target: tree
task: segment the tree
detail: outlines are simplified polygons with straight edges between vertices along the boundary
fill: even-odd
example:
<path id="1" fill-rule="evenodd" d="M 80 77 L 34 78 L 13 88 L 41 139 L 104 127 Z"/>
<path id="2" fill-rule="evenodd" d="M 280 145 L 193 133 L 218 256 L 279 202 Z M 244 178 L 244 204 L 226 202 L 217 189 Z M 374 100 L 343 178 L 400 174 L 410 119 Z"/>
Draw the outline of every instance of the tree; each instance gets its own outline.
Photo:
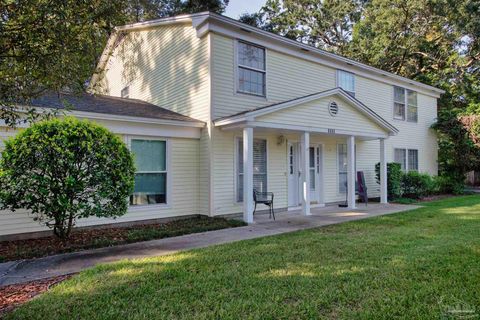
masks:
<path id="1" fill-rule="evenodd" d="M 36 110 L 28 105 L 30 100 L 47 92 L 58 92 L 66 89 L 76 92 L 82 92 L 86 90 L 89 79 L 93 75 L 100 56 L 108 38 L 115 26 L 178 14 L 209 10 L 222 13 L 229 0 L 111 0 L 23 0 L 19 1 L 9 0 L 0 0 L 0 119 L 5 120 L 8 125 L 14 126 L 24 119 L 18 109 L 22 108 L 32 116 Z"/>
<path id="2" fill-rule="evenodd" d="M 362 0 L 347 0 L 343 1 L 331 0 L 320 1 L 316 0 L 267 0 L 265 6 L 261 9 L 260 14 L 265 26 L 273 32 L 307 44 L 341 54 L 343 53 L 350 40 L 352 31 L 352 25 L 359 19 Z"/>
<path id="3" fill-rule="evenodd" d="M 266 4 L 257 15 L 245 16 L 246 20 L 257 26 L 269 29 L 293 39 L 327 50 L 334 52 L 396 74 L 442 88 L 446 91 L 439 101 L 439 112 L 438 123 L 435 128 L 439 134 L 439 155 L 441 172 L 455 176 L 458 181 L 464 178 L 465 170 L 480 169 L 479 146 L 474 144 L 460 121 L 462 117 L 479 114 L 480 96 L 480 0 L 351 0 L 343 1 L 327 0 L 323 1 L 309 0 L 267 0 Z M 463 153 L 458 151 L 467 148 L 468 160 L 466 161 Z"/>
<path id="4" fill-rule="evenodd" d="M 39 122 L 22 131 L 14 138 L 6 141 L 0 164 L 0 200 L 2 209 L 16 210 L 21 208 L 30 210 L 36 219 L 53 229 L 54 234 L 61 238 L 67 238 L 78 219 L 92 216 L 101 217 L 116 217 L 125 214 L 128 207 L 128 196 L 133 192 L 135 168 L 132 155 L 121 139 L 101 126 L 85 120 L 81 121 L 74 118 L 65 118 L 64 120 L 56 119 Z"/>

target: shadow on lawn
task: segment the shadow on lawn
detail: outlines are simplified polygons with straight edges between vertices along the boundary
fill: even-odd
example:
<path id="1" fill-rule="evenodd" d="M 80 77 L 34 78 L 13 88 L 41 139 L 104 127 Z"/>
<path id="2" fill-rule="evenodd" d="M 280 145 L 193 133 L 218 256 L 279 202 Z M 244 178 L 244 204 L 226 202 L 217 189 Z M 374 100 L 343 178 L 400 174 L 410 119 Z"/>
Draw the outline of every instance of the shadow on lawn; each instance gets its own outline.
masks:
<path id="1" fill-rule="evenodd" d="M 438 318 L 443 310 L 440 302 L 452 297 L 478 307 L 479 241 L 478 234 L 480 213 L 475 207 L 455 208 L 455 215 L 443 207 L 433 211 L 423 208 L 415 211 L 316 229 L 200 249 L 169 256 L 102 265 L 84 272 L 28 304 L 11 317 L 38 319 L 48 316 L 52 318 L 193 318 L 200 319 L 223 318 L 350 318 L 354 317 L 373 318 Z M 465 224 L 462 217 L 471 215 L 478 217 Z"/>

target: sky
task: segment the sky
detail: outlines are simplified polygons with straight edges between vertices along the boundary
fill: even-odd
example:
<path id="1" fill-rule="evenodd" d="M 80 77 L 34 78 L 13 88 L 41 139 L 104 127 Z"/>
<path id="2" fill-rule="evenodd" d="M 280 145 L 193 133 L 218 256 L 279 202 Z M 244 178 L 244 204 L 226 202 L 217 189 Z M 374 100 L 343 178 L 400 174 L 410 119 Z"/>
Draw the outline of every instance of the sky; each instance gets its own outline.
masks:
<path id="1" fill-rule="evenodd" d="M 232 18 L 236 19 L 242 14 L 246 12 L 251 13 L 259 11 L 259 9 L 263 6 L 266 1 L 267 0 L 230 0 L 225 12 L 224 15 L 228 16 Z"/>

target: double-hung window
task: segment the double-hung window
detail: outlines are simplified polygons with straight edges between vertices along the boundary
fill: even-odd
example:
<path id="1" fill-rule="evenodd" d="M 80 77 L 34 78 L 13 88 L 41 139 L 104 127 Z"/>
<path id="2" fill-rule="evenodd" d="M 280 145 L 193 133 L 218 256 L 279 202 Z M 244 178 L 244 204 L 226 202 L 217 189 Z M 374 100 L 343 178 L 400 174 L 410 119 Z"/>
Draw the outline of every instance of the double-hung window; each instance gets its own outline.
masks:
<path id="1" fill-rule="evenodd" d="M 337 163 L 338 175 L 338 193 L 347 193 L 347 185 L 348 177 L 347 179 L 348 167 L 347 144 L 337 144 L 337 159 L 338 165 Z M 356 144 L 354 150 L 354 154 L 355 159 L 354 170 L 356 173 Z"/>
<path id="2" fill-rule="evenodd" d="M 337 70 L 337 86 L 341 88 L 354 97 L 355 95 L 355 75 L 352 73 L 341 70 Z"/>
<path id="3" fill-rule="evenodd" d="M 263 192 L 267 192 L 267 145 L 266 140 L 260 139 L 254 139 L 253 144 L 253 187 L 256 191 Z M 237 151 L 236 168 L 237 184 L 236 188 L 237 199 L 238 203 L 243 201 L 243 139 L 237 139 Z"/>
<path id="4" fill-rule="evenodd" d="M 134 155 L 136 168 L 134 191 L 130 198 L 130 204 L 134 205 L 167 204 L 167 180 L 168 176 L 167 165 L 167 141 L 161 140 L 131 139 L 130 144 L 131 150 Z"/>
<path id="5" fill-rule="evenodd" d="M 265 48 L 244 42 L 238 40 L 237 47 L 237 79 L 237 91 L 243 93 L 261 96 L 266 96 L 266 71 L 265 52 Z"/>
<path id="6" fill-rule="evenodd" d="M 418 120 L 417 92 L 394 86 L 394 118 L 398 120 L 406 120 L 410 122 L 417 122 Z"/>
<path id="7" fill-rule="evenodd" d="M 418 150 L 414 149 L 395 148 L 394 151 L 394 162 L 399 163 L 401 167 L 402 171 L 418 171 Z"/>

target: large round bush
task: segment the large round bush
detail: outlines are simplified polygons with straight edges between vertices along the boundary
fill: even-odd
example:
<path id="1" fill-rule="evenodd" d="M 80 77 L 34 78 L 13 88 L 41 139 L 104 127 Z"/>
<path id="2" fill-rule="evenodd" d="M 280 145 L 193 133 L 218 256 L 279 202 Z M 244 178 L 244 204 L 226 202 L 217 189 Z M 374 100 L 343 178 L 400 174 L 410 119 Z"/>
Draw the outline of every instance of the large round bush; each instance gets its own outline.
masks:
<path id="1" fill-rule="evenodd" d="M 54 233 L 61 238 L 68 237 L 77 219 L 93 216 L 100 217 L 114 217 L 124 215 L 128 207 L 128 197 L 133 191 L 135 169 L 132 156 L 126 145 L 116 136 L 105 128 L 89 121 L 81 121 L 74 118 L 50 120 L 34 124 L 6 142 L 0 163 L 0 200 L 2 208 L 13 210 L 22 208 L 30 210 L 36 219 L 53 229 Z"/>

